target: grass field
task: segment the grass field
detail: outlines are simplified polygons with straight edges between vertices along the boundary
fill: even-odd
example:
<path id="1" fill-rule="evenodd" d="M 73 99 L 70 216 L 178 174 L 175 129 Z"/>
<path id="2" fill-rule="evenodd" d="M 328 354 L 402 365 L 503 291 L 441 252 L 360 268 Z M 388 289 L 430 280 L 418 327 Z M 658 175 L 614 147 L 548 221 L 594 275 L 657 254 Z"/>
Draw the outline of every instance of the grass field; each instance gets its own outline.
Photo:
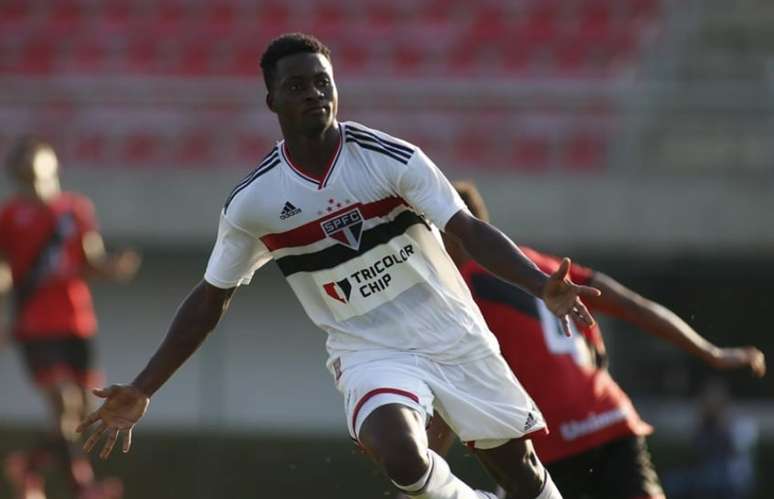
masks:
<path id="1" fill-rule="evenodd" d="M 381 473 L 344 438 L 301 438 L 297 436 L 174 433 L 146 432 L 141 429 L 136 433 L 132 451 L 127 456 L 117 452 L 108 462 L 98 463 L 97 470 L 100 476 L 117 476 L 123 478 L 126 489 L 126 499 L 245 499 L 262 498 L 303 499 L 374 499 L 393 497 L 393 489 Z M 491 489 L 494 485 L 472 456 L 458 445 L 450 459 L 453 470 L 473 485 Z M 653 440 L 651 446 L 659 470 L 685 463 L 687 449 L 672 442 Z M 759 464 L 760 489 L 754 499 L 771 499 L 774 495 L 774 482 L 770 475 L 774 465 L 774 446 L 770 445 L 761 449 Z M 30 429 L 6 429 L 0 429 L 0 455 L 6 455 L 8 451 L 28 446 L 42 435 Z M 48 499 L 70 499 L 64 491 L 62 475 L 51 473 L 48 477 Z M 6 482 L 0 483 L 0 499 L 12 499 Z"/>

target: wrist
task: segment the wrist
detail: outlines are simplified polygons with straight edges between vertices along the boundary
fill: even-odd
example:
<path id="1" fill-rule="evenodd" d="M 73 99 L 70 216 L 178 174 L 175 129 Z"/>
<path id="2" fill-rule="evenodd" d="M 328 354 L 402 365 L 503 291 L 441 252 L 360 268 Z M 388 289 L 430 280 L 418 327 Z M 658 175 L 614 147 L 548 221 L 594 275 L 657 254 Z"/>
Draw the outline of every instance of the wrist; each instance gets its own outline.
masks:
<path id="1" fill-rule="evenodd" d="M 148 382 L 144 382 L 139 376 L 135 380 L 131 382 L 129 386 L 140 393 L 149 400 L 156 390 L 149 386 Z"/>

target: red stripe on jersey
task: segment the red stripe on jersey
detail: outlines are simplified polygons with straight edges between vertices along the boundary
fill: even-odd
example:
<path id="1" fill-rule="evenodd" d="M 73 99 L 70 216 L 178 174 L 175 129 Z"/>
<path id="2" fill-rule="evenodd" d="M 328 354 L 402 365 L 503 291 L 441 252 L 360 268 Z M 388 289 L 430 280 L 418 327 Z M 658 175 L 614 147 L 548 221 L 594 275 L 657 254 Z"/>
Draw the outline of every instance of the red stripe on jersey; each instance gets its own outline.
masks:
<path id="1" fill-rule="evenodd" d="M 379 388 L 367 392 L 358 402 L 353 412 L 352 421 L 352 429 L 354 434 L 356 430 L 356 422 L 360 411 L 365 403 L 376 395 L 385 394 L 393 394 L 403 396 L 412 400 L 419 405 L 420 402 L 418 396 L 411 392 L 395 388 Z"/>
<path id="2" fill-rule="evenodd" d="M 407 205 L 402 198 L 393 196 L 375 202 L 363 204 L 359 203 L 353 204 L 285 232 L 268 234 L 261 237 L 262 241 L 270 251 L 291 247 L 305 246 L 323 240 L 326 236 L 321 226 L 321 222 L 358 207 L 362 216 L 366 220 L 371 218 L 385 216 L 401 205 Z"/>

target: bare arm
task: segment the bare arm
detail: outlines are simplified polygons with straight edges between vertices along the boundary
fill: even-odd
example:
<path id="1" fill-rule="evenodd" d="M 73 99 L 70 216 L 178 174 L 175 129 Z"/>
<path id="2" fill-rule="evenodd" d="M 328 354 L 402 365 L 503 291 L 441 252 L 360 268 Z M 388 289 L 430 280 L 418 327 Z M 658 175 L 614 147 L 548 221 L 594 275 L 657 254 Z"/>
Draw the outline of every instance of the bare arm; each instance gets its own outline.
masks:
<path id="1" fill-rule="evenodd" d="M 1 254 L 0 255 L 0 350 L 8 342 L 8 323 L 7 314 L 8 298 L 12 290 L 13 284 L 13 280 L 10 267 Z"/>
<path id="2" fill-rule="evenodd" d="M 84 253 L 86 257 L 89 273 L 95 276 L 121 282 L 126 282 L 132 279 L 139 268 L 141 262 L 141 258 L 138 253 L 132 250 L 124 250 L 113 253 L 108 253 L 105 249 L 104 241 L 101 235 L 97 231 L 92 231 L 85 234 L 82 241 Z"/>
<path id="3" fill-rule="evenodd" d="M 549 276 L 544 273 L 503 233 L 491 225 L 462 210 L 454 215 L 445 227 L 445 232 L 455 238 L 471 256 L 475 260 L 495 275 L 523 288 L 535 296 L 543 299 L 549 309 L 560 318 L 566 334 L 570 331 L 569 322 L 570 318 L 582 324 L 592 325 L 594 321 L 580 298 L 599 295 L 599 291 L 592 287 L 573 284 L 569 277 L 570 260 L 564 259 L 558 271 Z"/>
<path id="4" fill-rule="evenodd" d="M 720 348 L 705 339 L 687 323 L 669 309 L 638 294 L 606 275 L 596 272 L 589 283 L 602 291 L 601 296 L 589 298 L 587 303 L 603 312 L 631 323 L 651 334 L 670 342 L 686 352 L 699 358 L 709 365 L 719 369 L 749 368 L 754 375 L 759 377 L 765 375 L 765 356 L 756 348 L 749 346 L 738 348 Z"/>
<path id="5" fill-rule="evenodd" d="M 133 428 L 146 411 L 151 397 L 198 348 L 210 332 L 214 329 L 227 308 L 235 288 L 221 289 L 202 281 L 193 290 L 179 307 L 165 338 L 146 366 L 138 375 L 130 385 L 113 385 L 108 388 L 94 391 L 95 395 L 106 399 L 103 404 L 79 425 L 78 431 L 82 432 L 95 423 L 100 422 L 83 446 L 87 452 L 93 448 L 102 436 L 106 436 L 106 442 L 99 456 L 104 459 L 109 456 L 119 436 L 123 435 L 123 451 L 128 452 L 130 448 Z"/>
<path id="6" fill-rule="evenodd" d="M 179 307 L 165 338 L 147 365 L 130 384 L 150 398 L 198 348 L 207 336 L 215 327 L 227 309 L 235 288 L 221 289 L 211 285 L 205 281 L 201 281 L 188 296 Z"/>

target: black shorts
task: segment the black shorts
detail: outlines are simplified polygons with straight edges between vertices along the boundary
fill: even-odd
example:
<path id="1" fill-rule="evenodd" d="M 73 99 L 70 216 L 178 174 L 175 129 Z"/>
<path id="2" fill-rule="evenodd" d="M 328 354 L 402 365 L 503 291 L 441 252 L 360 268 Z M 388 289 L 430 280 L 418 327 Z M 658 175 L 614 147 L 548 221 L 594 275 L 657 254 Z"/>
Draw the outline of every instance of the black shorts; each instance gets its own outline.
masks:
<path id="1" fill-rule="evenodd" d="M 661 499 L 665 497 L 657 474 L 652 463 L 646 442 L 644 437 L 631 436 L 614 440 L 588 451 L 545 465 L 565 499 Z"/>
<path id="2" fill-rule="evenodd" d="M 93 368 L 93 344 L 90 338 L 67 337 L 65 338 L 25 340 L 18 341 L 24 361 L 30 375 L 38 386 L 45 388 L 64 382 L 72 382 L 84 387 L 94 387 L 100 382 L 100 373 Z"/>

